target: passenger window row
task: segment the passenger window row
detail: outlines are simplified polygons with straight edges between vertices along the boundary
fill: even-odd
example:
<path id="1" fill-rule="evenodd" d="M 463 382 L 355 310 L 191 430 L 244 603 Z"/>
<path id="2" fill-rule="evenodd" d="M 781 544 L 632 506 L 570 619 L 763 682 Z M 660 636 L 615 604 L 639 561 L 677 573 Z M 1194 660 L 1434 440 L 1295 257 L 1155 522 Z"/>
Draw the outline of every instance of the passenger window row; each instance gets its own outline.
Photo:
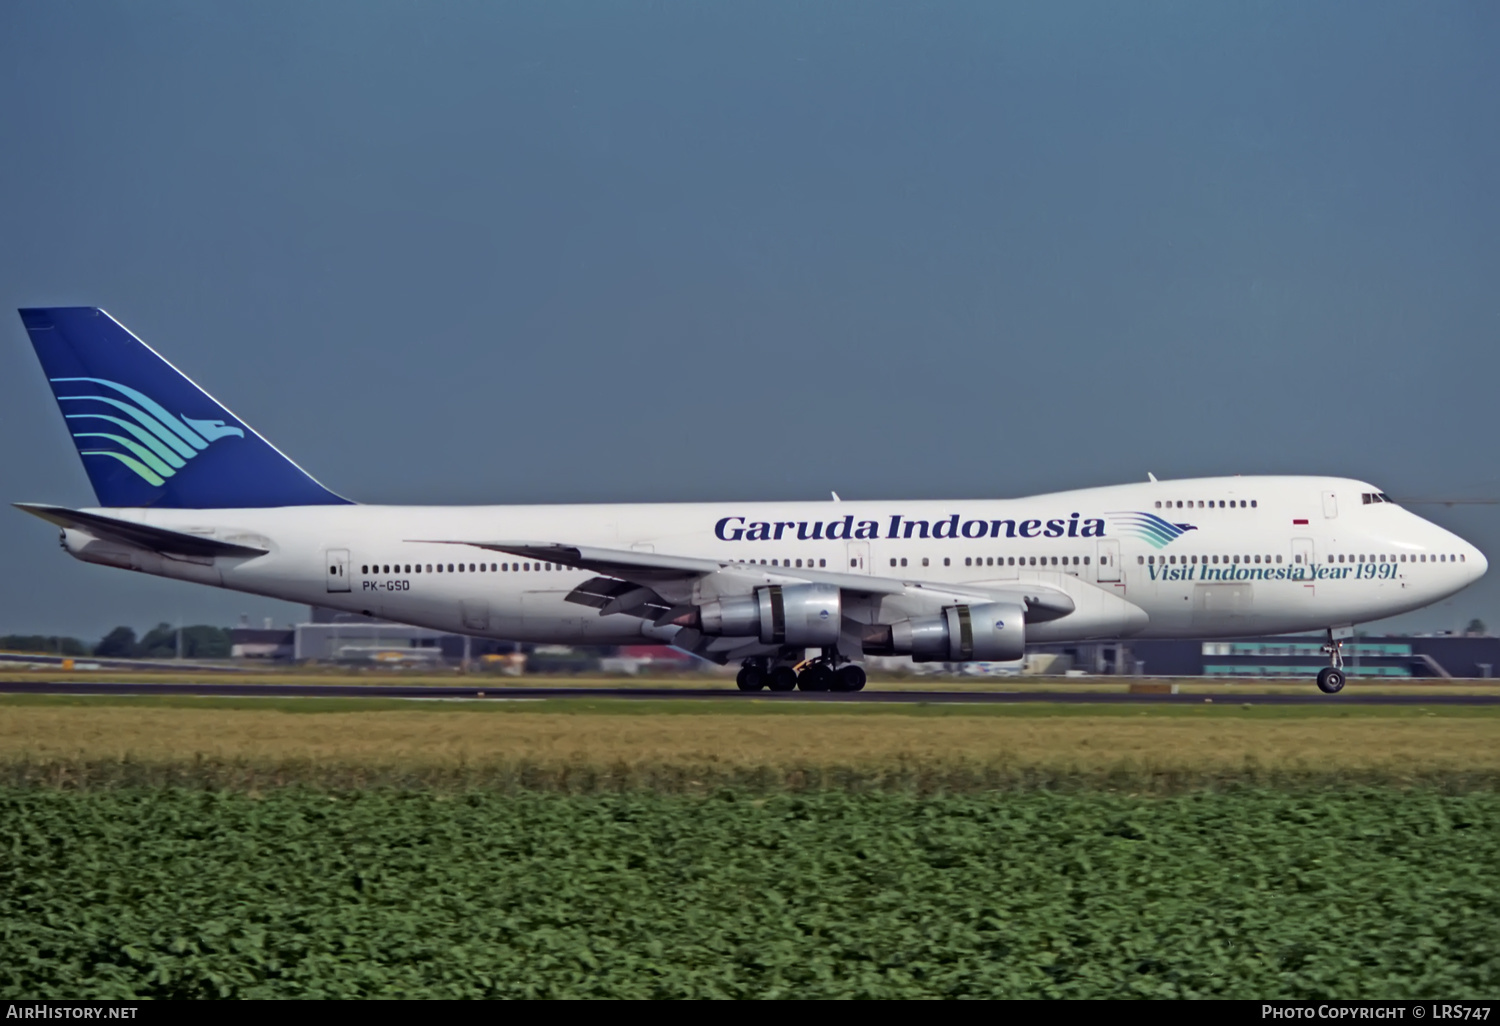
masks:
<path id="1" fill-rule="evenodd" d="M 1138 556 L 1138 564 L 1148 565 L 1159 564 L 1220 564 L 1239 564 L 1282 563 L 1284 558 L 1280 555 L 1273 556 L 1269 555 L 1262 556 L 1258 555 L 1220 555 L 1146 556 Z"/>
<path id="2" fill-rule="evenodd" d="M 549 562 L 525 562 L 422 564 L 368 564 L 360 566 L 362 575 L 401 573 L 520 572 L 554 572 L 573 568 Z M 1169 564 L 1282 564 L 1283 556 L 1257 555 L 1231 555 L 1138 556 L 1138 565 Z M 964 566 L 1089 566 L 1089 556 L 1012 557 L 965 557 Z M 1331 555 L 1327 557 L 1329 563 L 1429 562 L 1428 554 L 1372 555 Z M 759 560 L 759 564 L 792 568 L 804 567 L 804 559 L 781 559 Z M 1464 554 L 1435 554 L 1430 557 L 1431 562 L 1467 562 Z M 906 557 L 891 557 L 890 567 L 906 567 L 909 563 Z M 806 568 L 813 568 L 816 562 L 809 557 L 805 562 Z M 826 567 L 826 559 L 817 559 L 816 567 Z M 929 558 L 922 557 L 921 566 L 929 566 Z M 756 560 L 742 561 L 741 564 L 756 565 Z M 943 566 L 950 566 L 951 560 L 945 556 Z M 1303 558 L 1298 554 L 1294 562 L 1301 563 Z"/>
<path id="3" fill-rule="evenodd" d="M 534 562 L 510 563 L 471 563 L 425 564 L 425 573 L 490 572 L 537 572 L 570 569 L 561 564 Z M 384 564 L 362 565 L 361 574 L 424 573 L 424 564 Z"/>
<path id="4" fill-rule="evenodd" d="M 1069 557 L 1046 556 L 1012 557 L 965 557 L 964 566 L 1027 566 L 1090 565 L 1090 558 L 1086 556 L 1082 557 L 1075 556 Z M 890 560 L 890 566 L 895 567 L 899 566 L 904 567 L 908 565 L 906 557 L 897 558 L 893 556 Z M 925 567 L 929 565 L 929 558 L 923 557 L 920 565 Z M 951 558 L 944 557 L 943 566 L 951 566 Z"/>
<path id="5" fill-rule="evenodd" d="M 779 566 L 785 568 L 804 568 L 804 559 L 783 559 L 773 558 L 769 560 L 764 559 L 756 560 L 738 560 L 741 565 L 762 565 Z M 826 567 L 826 559 L 815 560 L 809 557 L 805 562 L 806 568 Z"/>
<path id="6" fill-rule="evenodd" d="M 1175 500 L 1168 500 L 1155 502 L 1156 508 L 1180 509 L 1187 508 L 1252 508 L 1257 508 L 1258 500 L 1223 500 L 1196 500 Z"/>
<path id="7" fill-rule="evenodd" d="M 1226 556 L 1173 556 L 1138 556 L 1138 565 L 1169 564 L 1226 563 L 1230 564 L 1251 563 L 1283 563 L 1282 555 Z M 1447 562 L 1467 562 L 1464 554 L 1435 554 L 1430 557 L 1425 554 L 1402 555 L 1366 554 L 1329 554 L 1327 558 L 1328 563 Z M 1298 554 L 1293 561 L 1301 564 L 1303 558 Z"/>

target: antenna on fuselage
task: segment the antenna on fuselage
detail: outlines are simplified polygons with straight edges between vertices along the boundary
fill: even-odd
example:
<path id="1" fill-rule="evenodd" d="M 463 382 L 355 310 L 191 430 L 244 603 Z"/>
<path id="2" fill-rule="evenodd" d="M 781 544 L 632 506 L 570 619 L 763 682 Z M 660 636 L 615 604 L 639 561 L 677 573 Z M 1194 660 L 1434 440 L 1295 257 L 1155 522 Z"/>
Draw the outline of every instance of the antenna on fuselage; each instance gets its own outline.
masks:
<path id="1" fill-rule="evenodd" d="M 1148 479 L 1150 483 L 1157 483 L 1157 479 L 1153 473 L 1148 472 Z"/>

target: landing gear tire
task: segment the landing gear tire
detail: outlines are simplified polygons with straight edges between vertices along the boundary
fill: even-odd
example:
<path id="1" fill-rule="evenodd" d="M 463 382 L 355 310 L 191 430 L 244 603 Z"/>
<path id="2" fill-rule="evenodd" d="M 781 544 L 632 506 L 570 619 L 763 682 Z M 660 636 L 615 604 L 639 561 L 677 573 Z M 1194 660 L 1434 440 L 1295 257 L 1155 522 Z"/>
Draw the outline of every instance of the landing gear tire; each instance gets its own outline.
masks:
<path id="1" fill-rule="evenodd" d="M 780 666 L 771 671 L 767 677 L 767 685 L 770 691 L 777 692 L 790 692 L 796 688 L 798 681 L 797 673 L 789 666 Z"/>
<path id="2" fill-rule="evenodd" d="M 1329 628 L 1323 650 L 1330 657 L 1331 665 L 1320 670 L 1317 676 L 1317 686 L 1324 694 L 1335 694 L 1342 690 L 1346 682 L 1346 675 L 1343 669 L 1342 646 L 1342 639 L 1336 636 L 1336 628 Z M 1348 633 L 1345 629 L 1338 633 Z"/>
<path id="3" fill-rule="evenodd" d="M 851 664 L 843 667 L 835 672 L 833 690 L 841 692 L 857 692 L 862 690 L 866 683 L 866 672 L 858 665 Z"/>
<path id="4" fill-rule="evenodd" d="M 740 670 L 737 676 L 737 685 L 739 690 L 747 692 L 761 691 L 767 684 L 767 674 L 762 668 L 752 665 L 747 665 Z"/>
<path id="5" fill-rule="evenodd" d="M 824 692 L 832 690 L 835 680 L 833 671 L 823 664 L 814 664 L 804 669 L 797 677 L 797 685 L 800 690 L 807 692 Z"/>

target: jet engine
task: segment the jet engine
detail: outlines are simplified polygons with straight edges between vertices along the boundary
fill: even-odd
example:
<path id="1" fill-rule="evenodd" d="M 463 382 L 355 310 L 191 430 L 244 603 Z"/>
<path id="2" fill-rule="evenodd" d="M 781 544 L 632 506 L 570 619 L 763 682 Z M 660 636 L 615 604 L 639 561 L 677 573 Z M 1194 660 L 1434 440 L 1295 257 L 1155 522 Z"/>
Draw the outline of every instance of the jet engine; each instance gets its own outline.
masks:
<path id="1" fill-rule="evenodd" d="M 682 625 L 696 628 L 709 635 L 757 636 L 763 644 L 781 644 L 797 647 L 821 647 L 837 644 L 841 627 L 840 589 L 835 585 L 802 584 L 786 586 L 773 585 L 758 588 L 749 596 L 720 599 L 705 603 Z"/>
<path id="2" fill-rule="evenodd" d="M 955 605 L 934 616 L 907 619 L 888 625 L 874 625 L 865 629 L 863 652 L 872 655 L 909 655 L 916 661 L 1009 661 L 1023 657 L 1025 641 L 1024 607 L 1007 603 L 989 603 L 978 605 Z"/>

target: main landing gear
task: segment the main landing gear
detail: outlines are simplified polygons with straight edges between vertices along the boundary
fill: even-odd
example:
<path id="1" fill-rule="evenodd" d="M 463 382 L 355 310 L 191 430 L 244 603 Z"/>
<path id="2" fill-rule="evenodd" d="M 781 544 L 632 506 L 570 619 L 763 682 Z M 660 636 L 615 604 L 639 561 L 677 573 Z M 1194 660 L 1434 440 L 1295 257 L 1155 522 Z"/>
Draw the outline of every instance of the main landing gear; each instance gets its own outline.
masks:
<path id="1" fill-rule="evenodd" d="M 774 692 L 787 692 L 795 689 L 798 681 L 798 674 L 790 665 L 783 665 L 772 668 L 764 657 L 753 657 L 746 660 L 737 676 L 737 685 L 740 691 L 752 692 L 767 689 Z"/>
<path id="2" fill-rule="evenodd" d="M 819 657 L 795 663 L 781 661 L 773 666 L 767 657 L 753 657 L 746 659 L 737 677 L 737 686 L 742 691 L 758 691 L 764 688 L 773 691 L 784 692 L 796 689 L 809 692 L 857 692 L 865 688 L 866 674 L 862 667 L 851 662 L 839 667 L 836 650 L 825 648 Z"/>
<path id="3" fill-rule="evenodd" d="M 1330 656 L 1331 665 L 1320 670 L 1317 676 L 1317 686 L 1324 694 L 1335 694 L 1341 691 L 1346 683 L 1346 675 L 1343 668 L 1342 639 L 1335 639 L 1333 630 L 1329 628 L 1327 641 L 1323 646 L 1323 652 Z"/>

